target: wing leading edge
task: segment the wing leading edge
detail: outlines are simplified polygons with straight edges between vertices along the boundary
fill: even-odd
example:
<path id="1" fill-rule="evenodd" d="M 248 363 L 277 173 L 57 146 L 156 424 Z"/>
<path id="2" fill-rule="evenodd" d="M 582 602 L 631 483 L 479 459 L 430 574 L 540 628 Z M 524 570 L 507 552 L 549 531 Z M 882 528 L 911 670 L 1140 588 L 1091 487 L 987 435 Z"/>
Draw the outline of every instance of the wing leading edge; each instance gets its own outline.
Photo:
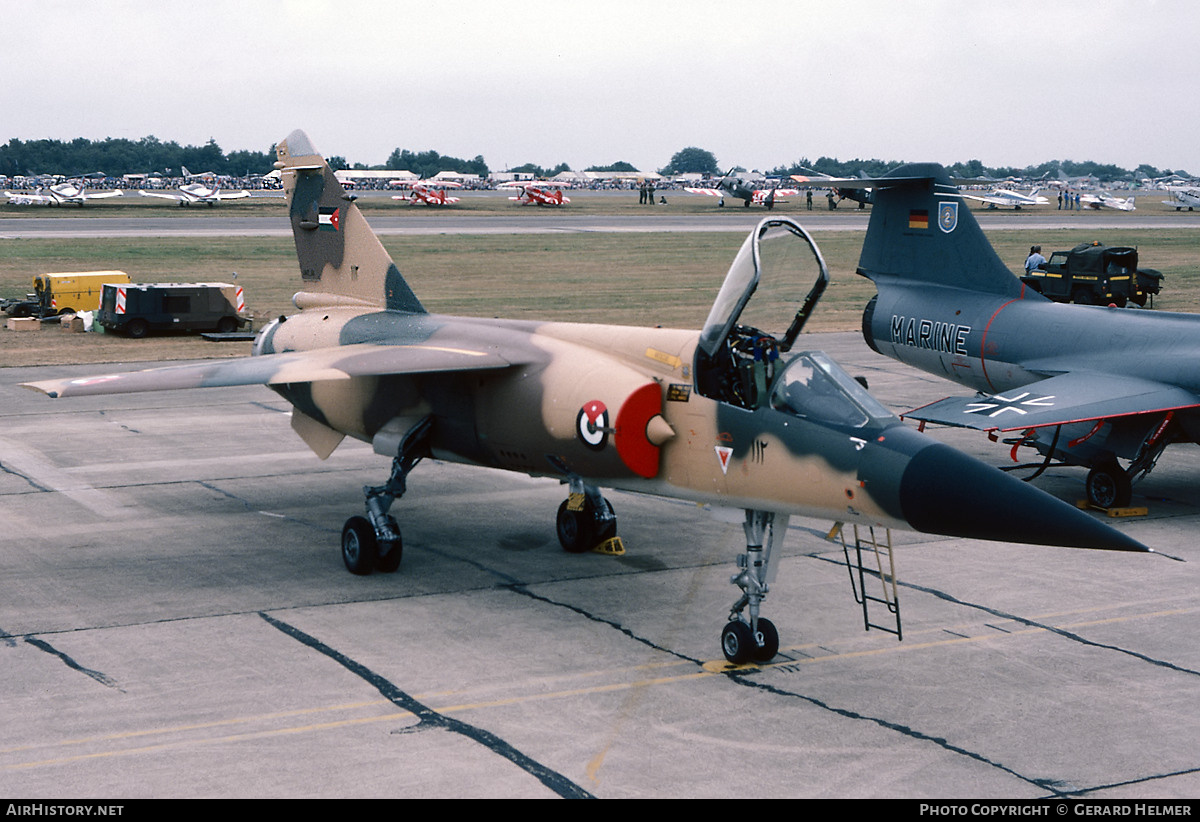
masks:
<path id="1" fill-rule="evenodd" d="M 1200 407 L 1200 397 L 1183 388 L 1155 381 L 1121 375 L 1091 372 L 1070 372 L 997 394 L 947 398 L 910 411 L 903 417 L 946 425 L 1003 432 L 1142 414 Z"/>
<path id="2" fill-rule="evenodd" d="M 483 351 L 457 346 L 442 346 L 427 344 L 386 345 L 364 343 L 309 351 L 266 355 L 233 360 L 215 361 L 104 375 L 48 380 L 26 383 L 21 386 L 46 393 L 51 398 L 259 384 L 267 385 L 349 379 L 355 377 L 441 372 L 502 369 L 519 363 L 494 351 Z"/>

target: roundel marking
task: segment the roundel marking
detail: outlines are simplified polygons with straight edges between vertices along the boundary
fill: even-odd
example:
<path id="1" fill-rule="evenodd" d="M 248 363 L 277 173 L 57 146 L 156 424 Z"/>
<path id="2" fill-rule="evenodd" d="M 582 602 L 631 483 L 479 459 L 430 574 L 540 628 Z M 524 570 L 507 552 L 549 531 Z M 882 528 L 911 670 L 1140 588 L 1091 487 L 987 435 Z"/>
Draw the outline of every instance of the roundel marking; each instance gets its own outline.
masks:
<path id="1" fill-rule="evenodd" d="M 606 445 L 609 426 L 609 417 L 607 409 L 604 403 L 598 400 L 593 400 L 584 404 L 577 417 L 577 434 L 582 443 L 591 449 L 599 451 L 603 449 Z"/>

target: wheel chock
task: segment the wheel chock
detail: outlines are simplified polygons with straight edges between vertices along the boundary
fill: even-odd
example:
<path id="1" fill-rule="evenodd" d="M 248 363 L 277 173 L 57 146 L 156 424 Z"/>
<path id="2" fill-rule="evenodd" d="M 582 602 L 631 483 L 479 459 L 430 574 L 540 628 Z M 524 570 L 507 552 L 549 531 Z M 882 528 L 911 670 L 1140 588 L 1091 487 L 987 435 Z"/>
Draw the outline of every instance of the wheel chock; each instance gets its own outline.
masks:
<path id="1" fill-rule="evenodd" d="M 625 551 L 622 539 L 618 536 L 603 541 L 592 549 L 593 552 L 611 556 L 623 556 Z"/>
<path id="2" fill-rule="evenodd" d="M 1081 499 L 1076 501 L 1076 508 L 1083 510 L 1095 510 L 1104 512 L 1110 518 L 1119 518 L 1143 516 L 1148 516 L 1148 507 L 1136 507 L 1104 508 L 1100 506 L 1092 505 L 1087 499 Z"/>

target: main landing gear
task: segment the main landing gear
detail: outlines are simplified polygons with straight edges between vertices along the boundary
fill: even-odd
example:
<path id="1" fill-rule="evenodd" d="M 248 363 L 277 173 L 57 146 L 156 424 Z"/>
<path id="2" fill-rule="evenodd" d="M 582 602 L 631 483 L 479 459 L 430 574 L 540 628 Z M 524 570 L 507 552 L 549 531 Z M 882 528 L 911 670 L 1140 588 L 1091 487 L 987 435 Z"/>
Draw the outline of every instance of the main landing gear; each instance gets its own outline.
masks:
<path id="1" fill-rule="evenodd" d="M 364 486 L 366 516 L 354 516 L 347 520 L 342 531 L 342 556 L 347 569 L 355 574 L 365 575 L 377 570 L 386 573 L 397 571 L 402 555 L 402 538 L 396 519 L 388 513 L 393 502 L 405 493 L 407 475 L 428 452 L 428 440 L 432 419 L 426 416 L 404 435 L 392 464 L 391 473 L 385 485 L 374 487 Z"/>
<path id="2" fill-rule="evenodd" d="M 1124 470 L 1114 458 L 1094 466 L 1088 473 L 1085 484 L 1088 502 L 1095 507 L 1104 509 L 1128 507 L 1132 499 L 1132 482 L 1129 473 Z"/>
<path id="3" fill-rule="evenodd" d="M 559 507 L 556 520 L 557 535 L 564 550 L 571 553 L 584 553 L 616 537 L 617 521 L 611 505 L 602 495 L 599 489 L 585 484 L 576 476 L 568 479 L 569 495 Z"/>
<path id="4" fill-rule="evenodd" d="M 1106 454 L 1093 464 L 1087 476 L 1085 485 L 1089 504 L 1099 508 L 1108 509 L 1128 507 L 1132 500 L 1132 484 L 1150 472 L 1168 444 L 1177 440 L 1174 434 L 1175 427 L 1169 413 L 1158 426 L 1156 431 L 1148 438 L 1126 468 L 1122 468 L 1114 454 Z"/>
<path id="5" fill-rule="evenodd" d="M 739 572 L 729 579 L 744 592 L 731 608 L 730 620 L 721 633 L 721 645 L 725 658 L 731 663 L 767 662 L 775 656 L 779 647 L 779 638 L 777 630 L 771 621 L 759 615 L 760 606 L 774 578 L 775 567 L 772 561 L 775 550 L 780 546 L 788 524 L 788 516 L 778 516 L 771 512 L 747 510 L 743 527 L 746 535 L 746 553 L 738 557 Z M 743 616 L 743 610 L 748 610 L 748 616 Z"/>

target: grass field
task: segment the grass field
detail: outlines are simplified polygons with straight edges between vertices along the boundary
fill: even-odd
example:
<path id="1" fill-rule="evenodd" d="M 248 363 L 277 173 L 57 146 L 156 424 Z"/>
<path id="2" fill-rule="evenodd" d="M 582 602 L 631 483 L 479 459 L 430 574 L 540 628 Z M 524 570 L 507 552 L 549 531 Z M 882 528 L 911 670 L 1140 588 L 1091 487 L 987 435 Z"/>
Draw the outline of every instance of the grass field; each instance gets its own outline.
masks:
<path id="1" fill-rule="evenodd" d="M 594 233 L 481 235 L 387 236 L 382 241 L 419 297 L 430 311 L 470 315 L 697 328 L 703 321 L 743 236 L 736 233 Z M 136 281 L 230 281 L 235 271 L 258 327 L 268 318 L 293 311 L 291 296 L 299 287 L 297 263 L 291 238 L 148 238 L 0 240 L 0 295 L 15 296 L 29 292 L 31 276 L 52 271 L 123 269 Z M 1017 273 L 1031 244 L 1041 244 L 1046 253 L 1097 239 L 1111 245 L 1136 245 L 1141 251 L 1141 265 L 1164 272 L 1164 291 L 1155 301 L 1156 309 L 1200 313 L 1200 229 L 1096 231 L 1072 228 L 1049 231 L 1002 230 L 989 235 L 999 255 Z M 104 334 L 71 334 L 51 325 L 36 331 L 0 331 L 0 364 L 7 366 L 85 362 L 134 361 L 246 355 L 248 343 L 209 343 L 196 336 L 153 337 L 142 341 Z M 808 327 L 811 331 L 858 330 L 863 307 L 875 291 L 871 283 L 854 273 L 864 234 L 856 231 L 821 231 L 815 220 L 813 233 L 831 270 L 832 282 Z M 46 209 L 25 209 L 45 216 Z"/>

